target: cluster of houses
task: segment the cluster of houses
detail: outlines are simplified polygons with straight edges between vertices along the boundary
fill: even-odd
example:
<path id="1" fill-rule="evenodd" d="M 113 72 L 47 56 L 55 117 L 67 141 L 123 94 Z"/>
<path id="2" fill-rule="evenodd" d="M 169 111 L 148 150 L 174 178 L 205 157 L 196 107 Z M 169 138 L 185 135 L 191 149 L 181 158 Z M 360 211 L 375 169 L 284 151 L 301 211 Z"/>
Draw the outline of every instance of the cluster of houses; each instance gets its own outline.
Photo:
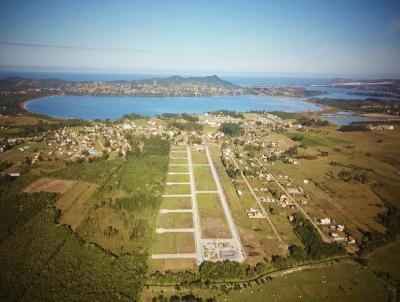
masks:
<path id="1" fill-rule="evenodd" d="M 394 130 L 394 125 L 384 124 L 377 125 L 371 124 L 370 124 L 366 127 L 370 130 L 378 131 L 389 130 Z"/>
<path id="2" fill-rule="evenodd" d="M 326 217 L 318 220 L 318 223 L 322 226 L 330 227 L 329 228 L 329 237 L 330 235 L 332 241 L 339 242 L 345 242 L 351 244 L 355 244 L 355 240 L 354 236 L 349 233 L 345 233 L 345 226 L 342 224 L 337 224 L 335 220 L 334 220 L 330 218 Z"/>
<path id="3" fill-rule="evenodd" d="M 84 127 L 79 130 L 76 130 L 72 128 L 65 128 L 53 131 L 53 132 L 47 140 L 47 144 L 50 150 L 49 155 L 55 154 L 56 156 L 66 158 L 73 160 L 77 158 L 92 157 L 98 156 L 107 153 L 115 152 L 121 156 L 125 156 L 130 149 L 130 146 L 124 135 L 125 130 L 129 130 L 135 127 L 134 123 L 126 120 L 124 123 L 110 126 L 107 126 L 102 123 L 94 123 L 90 126 Z"/>

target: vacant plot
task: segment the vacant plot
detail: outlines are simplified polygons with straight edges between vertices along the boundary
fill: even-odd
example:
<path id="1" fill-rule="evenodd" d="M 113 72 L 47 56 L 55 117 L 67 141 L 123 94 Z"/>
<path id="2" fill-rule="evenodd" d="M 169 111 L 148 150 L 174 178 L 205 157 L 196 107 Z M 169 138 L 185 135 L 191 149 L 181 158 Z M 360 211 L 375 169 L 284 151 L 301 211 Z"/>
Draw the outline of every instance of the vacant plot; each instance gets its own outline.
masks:
<path id="1" fill-rule="evenodd" d="M 210 167 L 206 166 L 196 166 L 194 167 L 193 167 L 195 183 L 197 192 L 198 191 L 215 191 L 216 189 L 216 185 L 213 177 L 211 171 Z"/>
<path id="2" fill-rule="evenodd" d="M 167 177 L 167 182 L 189 182 L 189 174 L 168 174 Z"/>
<path id="3" fill-rule="evenodd" d="M 188 253 L 195 253 L 194 233 L 189 232 L 187 233 L 161 233 L 163 234 L 155 233 L 153 235 L 151 253 L 149 254 L 165 254 Z"/>
<path id="4" fill-rule="evenodd" d="M 64 194 L 70 190 L 77 182 L 76 181 L 64 180 L 52 179 L 43 177 L 33 182 L 23 189 L 23 191 L 27 193 L 40 192 L 50 192 L 55 193 Z"/>
<path id="5" fill-rule="evenodd" d="M 192 163 L 195 164 L 208 164 L 208 160 L 205 151 L 202 151 L 192 150 Z"/>
<path id="6" fill-rule="evenodd" d="M 160 228 L 192 228 L 193 226 L 193 222 L 192 213 L 181 213 L 177 212 L 179 213 L 160 213 L 158 216 L 157 223 L 157 227 Z"/>
<path id="7" fill-rule="evenodd" d="M 179 166 L 169 165 L 168 170 L 168 172 L 183 172 L 188 173 L 189 171 L 189 170 L 188 166 L 184 165 L 185 166 Z"/>
<path id="8" fill-rule="evenodd" d="M 85 218 L 89 210 L 88 203 L 89 199 L 95 191 L 97 187 L 95 184 L 84 182 L 78 182 L 65 194 L 57 201 L 56 205 L 61 211 L 61 216 L 58 221 L 63 224 L 69 224 L 74 231 L 78 227 Z"/>
<path id="9" fill-rule="evenodd" d="M 191 201 L 190 197 L 163 197 L 161 204 L 160 209 L 191 209 Z"/>
<path id="10" fill-rule="evenodd" d="M 185 157 L 187 156 L 175 155 L 171 155 L 169 159 L 169 164 L 187 164 L 188 162 L 187 158 Z"/>
<path id="11" fill-rule="evenodd" d="M 188 184 L 180 184 L 168 185 L 168 183 L 165 187 L 164 194 L 190 194 L 190 185 Z"/>
<path id="12" fill-rule="evenodd" d="M 221 204 L 218 194 L 197 194 L 197 199 L 199 211 L 200 219 L 201 233 L 202 231 L 202 238 L 231 238 L 230 232 Z"/>

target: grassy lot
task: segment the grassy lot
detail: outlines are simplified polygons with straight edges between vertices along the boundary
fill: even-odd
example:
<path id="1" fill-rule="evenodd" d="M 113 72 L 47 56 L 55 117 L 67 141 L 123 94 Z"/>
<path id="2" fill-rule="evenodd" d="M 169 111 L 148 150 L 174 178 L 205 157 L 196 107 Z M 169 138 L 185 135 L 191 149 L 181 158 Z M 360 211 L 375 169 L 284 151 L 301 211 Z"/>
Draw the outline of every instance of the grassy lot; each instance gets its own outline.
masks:
<path id="1" fill-rule="evenodd" d="M 190 197 L 163 197 L 161 204 L 160 209 L 190 209 L 191 207 L 191 201 Z"/>
<path id="2" fill-rule="evenodd" d="M 193 164 L 208 164 L 208 160 L 206 155 L 205 152 L 206 151 L 200 151 L 194 150 L 192 147 L 192 160 Z"/>
<path id="3" fill-rule="evenodd" d="M 150 250 L 150 254 L 177 253 L 195 253 L 194 234 L 189 232 L 190 233 L 161 233 L 163 234 L 155 233 L 153 234 L 152 245 Z"/>
<path id="4" fill-rule="evenodd" d="M 200 218 L 200 223 L 202 235 L 202 238 L 231 238 L 231 235 L 229 229 L 221 204 L 218 194 L 211 193 L 213 194 L 197 194 L 197 200 Z"/>
<path id="5" fill-rule="evenodd" d="M 160 228 L 192 228 L 193 226 L 193 222 L 192 213 L 163 213 L 165 214 L 160 213 L 158 216 L 157 223 L 157 227 Z"/>
<path id="6" fill-rule="evenodd" d="M 175 184 L 173 185 L 166 185 L 165 187 L 164 194 L 190 194 L 190 185 L 188 184 Z"/>
<path id="7" fill-rule="evenodd" d="M 168 172 L 185 172 L 185 173 L 189 172 L 189 170 L 188 166 L 169 166 L 168 168 Z"/>
<path id="8" fill-rule="evenodd" d="M 384 284 L 377 279 L 372 273 L 357 266 L 346 263 L 339 263 L 318 268 L 296 272 L 283 276 L 277 276 L 263 284 L 253 286 L 250 288 L 243 288 L 239 290 L 231 290 L 228 294 L 224 294 L 221 290 L 190 290 L 196 297 L 215 297 L 217 301 L 233 301 L 235 302 L 248 301 L 260 302 L 269 301 L 346 301 L 350 302 L 357 301 L 386 301 L 388 294 Z M 160 293 L 160 289 L 151 289 L 145 289 L 141 296 L 141 301 L 151 301 L 152 297 L 156 296 Z M 178 293 L 173 289 L 163 288 L 164 297 Z M 180 294 L 188 294 L 189 290 L 181 290 Z"/>
<path id="9" fill-rule="evenodd" d="M 197 191 L 215 191 L 216 189 L 216 185 L 213 177 L 211 171 L 210 167 L 206 166 L 197 166 L 193 167 L 194 176 L 196 188 Z"/>
<path id="10" fill-rule="evenodd" d="M 189 174 L 168 174 L 167 177 L 167 182 L 189 182 Z"/>
<path id="11" fill-rule="evenodd" d="M 171 154 L 169 161 L 170 164 L 187 164 L 188 162 L 187 157 L 186 159 L 186 155 L 185 158 L 179 158 L 184 156 L 179 155 L 174 155 L 172 156 Z M 178 158 L 173 158 L 173 156 L 180 157 Z"/>

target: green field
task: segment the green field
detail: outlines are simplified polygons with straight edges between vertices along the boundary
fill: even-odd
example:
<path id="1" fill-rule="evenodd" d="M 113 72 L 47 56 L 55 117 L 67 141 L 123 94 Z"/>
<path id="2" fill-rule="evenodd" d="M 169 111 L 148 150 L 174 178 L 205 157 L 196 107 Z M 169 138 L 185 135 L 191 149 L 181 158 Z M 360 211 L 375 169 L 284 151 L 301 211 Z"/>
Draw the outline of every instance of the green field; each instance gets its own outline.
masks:
<path id="1" fill-rule="evenodd" d="M 162 198 L 160 209 L 190 209 L 192 205 L 191 206 L 191 201 L 190 197 L 163 197 L 163 200 Z"/>
<path id="2" fill-rule="evenodd" d="M 153 234 L 152 246 L 149 252 L 152 254 L 164 254 L 164 253 L 168 254 L 173 253 L 171 254 L 180 253 L 194 253 L 195 251 L 194 238 L 194 234 L 190 232 L 186 233 L 164 233 L 160 234 L 156 233 Z"/>
<path id="3" fill-rule="evenodd" d="M 164 213 L 162 214 L 160 213 L 157 220 L 157 227 L 160 228 L 192 228 L 193 226 L 193 222 L 192 213 Z"/>
<path id="4" fill-rule="evenodd" d="M 169 166 L 168 168 L 168 172 L 185 172 L 185 173 L 189 172 L 189 170 L 188 166 Z"/>
<path id="5" fill-rule="evenodd" d="M 188 184 L 175 184 L 173 185 L 166 185 L 165 187 L 164 194 L 190 194 L 190 185 Z"/>
<path id="6" fill-rule="evenodd" d="M 195 164 L 208 164 L 208 160 L 205 151 L 201 151 L 193 150 L 192 148 L 192 163 Z"/>
<path id="7" fill-rule="evenodd" d="M 189 174 L 168 174 L 167 177 L 167 182 L 189 182 Z"/>
<path id="8" fill-rule="evenodd" d="M 202 238 L 231 238 L 231 235 L 229 229 L 218 194 L 213 193 L 211 194 L 197 194 L 197 200 L 199 212 L 201 230 L 202 234 Z"/>
<path id="9" fill-rule="evenodd" d="M 215 191 L 216 189 L 216 185 L 213 177 L 211 171 L 210 167 L 206 166 L 194 166 L 193 169 L 196 188 L 197 191 Z"/>

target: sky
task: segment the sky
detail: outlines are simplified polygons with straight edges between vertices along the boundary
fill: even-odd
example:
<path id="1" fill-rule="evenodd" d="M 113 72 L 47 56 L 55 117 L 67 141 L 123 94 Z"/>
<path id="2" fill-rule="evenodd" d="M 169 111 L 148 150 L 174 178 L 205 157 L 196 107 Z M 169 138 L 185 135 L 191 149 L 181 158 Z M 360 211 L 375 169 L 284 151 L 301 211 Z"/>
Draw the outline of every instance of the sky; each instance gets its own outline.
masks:
<path id="1" fill-rule="evenodd" d="M 0 0 L 0 70 L 78 71 L 89 72 L 149 72 L 154 73 L 282 75 L 377 77 L 400 77 L 400 1 L 370 0 L 322 0 L 284 1 L 251 0 L 243 1 L 229 0 L 175 1 L 171 0 L 137 1 L 96 1 L 60 0 L 10 1 Z"/>

